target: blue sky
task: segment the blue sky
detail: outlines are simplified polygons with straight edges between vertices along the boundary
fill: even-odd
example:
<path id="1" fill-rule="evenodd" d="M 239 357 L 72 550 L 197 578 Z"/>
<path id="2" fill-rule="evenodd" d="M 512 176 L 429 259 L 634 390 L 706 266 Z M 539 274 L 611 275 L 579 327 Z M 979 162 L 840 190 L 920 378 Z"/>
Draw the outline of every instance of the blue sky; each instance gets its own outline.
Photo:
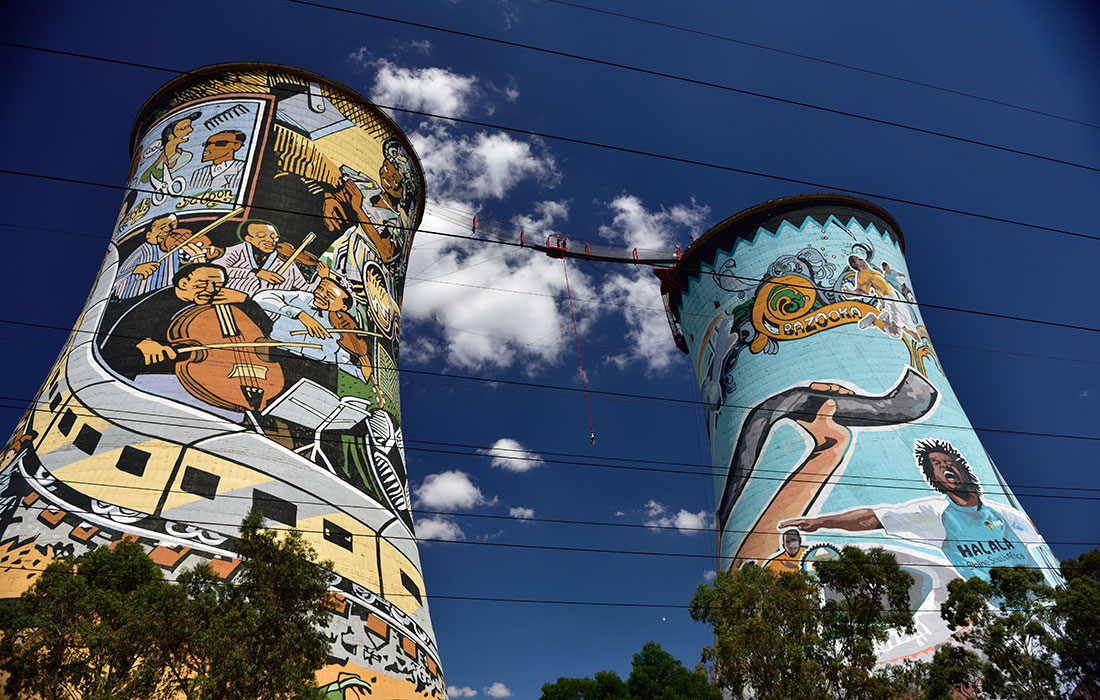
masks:
<path id="1" fill-rule="evenodd" d="M 176 69 L 242 59 L 287 63 L 327 75 L 384 104 L 677 156 L 1100 236 L 1092 208 L 1100 173 L 776 102 L 491 43 L 283 2 L 46 4 L 7 10 L 0 39 Z M 596 445 L 591 447 L 583 397 L 571 392 L 405 372 L 402 399 L 411 489 L 425 510 L 669 526 L 662 530 L 423 515 L 419 531 L 466 541 L 673 552 L 699 556 L 651 557 L 437 543 L 421 547 L 429 595 L 684 604 L 714 565 L 714 534 L 678 530 L 712 523 L 713 489 L 702 477 L 593 467 L 660 459 L 687 469 L 709 462 L 703 419 L 691 406 L 636 398 L 591 396 Z M 615 10 L 925 82 L 1100 125 L 1098 18 L 1090 2 L 927 2 L 900 10 L 890 3 L 659 3 L 640 0 Z M 430 207 L 421 229 L 456 232 L 454 211 L 478 211 L 480 221 L 607 244 L 661 248 L 684 244 L 730 214 L 767 199 L 814 190 L 779 181 L 395 112 L 426 166 Z M 768 51 L 539 1 L 412 0 L 398 5 L 369 5 L 372 12 L 677 74 L 1100 167 L 1100 128 Z M 561 263 L 538 253 L 419 234 L 404 298 L 403 369 L 559 386 L 580 386 Z M 628 673 L 630 656 L 651 638 L 692 666 L 711 635 L 680 609 L 598 607 L 439 599 L 430 604 L 451 696 L 538 698 L 541 683 L 609 668 Z M 1096 327 L 1100 242 L 878 199 L 902 224 L 911 279 L 921 302 Z M 927 308 L 922 312 L 944 368 L 974 426 L 1095 437 L 1100 408 L 1100 334 Z M 141 104 L 170 74 L 0 46 L 6 99 L 0 113 L 0 168 L 121 186 L 129 166 L 128 133 Z M 85 298 L 121 200 L 116 190 L 2 174 L 5 210 L 0 222 L 9 260 L 0 287 L 9 303 L 3 320 L 69 328 Z M 594 389 L 697 400 L 693 371 L 672 342 L 649 269 L 569 261 L 588 382 Z M 1039 491 L 1026 485 L 1100 489 L 1098 442 L 983 432 L 984 445 L 1057 555 L 1072 556 L 1100 540 L 1094 491 Z M 62 330 L 2 323 L 3 418 L 13 426 L 65 340 Z M 499 442 L 531 452 L 529 461 L 503 460 L 439 442 L 487 448 Z"/>

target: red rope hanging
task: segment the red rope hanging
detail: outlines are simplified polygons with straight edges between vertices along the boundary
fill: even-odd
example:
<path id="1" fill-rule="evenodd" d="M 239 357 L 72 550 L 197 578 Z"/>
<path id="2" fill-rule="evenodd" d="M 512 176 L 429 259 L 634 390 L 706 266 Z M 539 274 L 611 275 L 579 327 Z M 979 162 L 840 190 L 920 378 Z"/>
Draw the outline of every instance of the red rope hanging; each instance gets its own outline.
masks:
<path id="1" fill-rule="evenodd" d="M 579 340 L 579 334 L 576 322 L 575 315 L 568 278 L 566 259 L 564 255 L 562 257 L 567 293 L 576 341 L 582 383 L 585 399 L 587 416 L 590 429 L 590 443 L 594 444 L 595 438 L 587 390 L 586 379 Z"/>

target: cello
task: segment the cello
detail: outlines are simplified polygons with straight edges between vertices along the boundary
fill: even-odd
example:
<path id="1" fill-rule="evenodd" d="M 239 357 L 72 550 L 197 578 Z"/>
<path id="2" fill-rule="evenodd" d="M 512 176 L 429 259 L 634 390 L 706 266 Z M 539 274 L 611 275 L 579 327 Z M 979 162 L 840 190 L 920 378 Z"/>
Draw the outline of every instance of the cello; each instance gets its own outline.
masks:
<path id="1" fill-rule="evenodd" d="M 285 380 L 281 366 L 269 356 L 269 347 L 288 344 L 268 341 L 260 328 L 243 309 L 232 303 L 200 304 L 184 311 L 172 322 L 168 330 L 168 339 L 181 357 L 175 366 L 176 376 L 187 391 L 197 398 L 216 407 L 237 411 L 261 411 L 284 387 Z"/>

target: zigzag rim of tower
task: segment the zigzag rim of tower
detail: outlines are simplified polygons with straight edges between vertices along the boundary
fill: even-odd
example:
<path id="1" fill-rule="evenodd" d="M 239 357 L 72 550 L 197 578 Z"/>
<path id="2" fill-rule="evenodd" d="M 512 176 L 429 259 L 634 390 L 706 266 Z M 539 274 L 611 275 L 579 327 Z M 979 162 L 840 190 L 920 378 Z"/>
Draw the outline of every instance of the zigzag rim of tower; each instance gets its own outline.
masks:
<path id="1" fill-rule="evenodd" d="M 905 251 L 905 242 L 898 223 L 888 211 L 870 201 L 849 195 L 833 193 L 808 193 L 773 199 L 743 210 L 714 225 L 687 248 L 679 261 L 670 271 L 676 283 L 664 286 L 669 298 L 669 309 L 679 315 L 682 294 L 690 288 L 691 281 L 696 281 L 711 271 L 705 267 L 721 250 L 730 254 L 739 241 L 754 242 L 761 228 L 774 235 L 792 211 L 799 211 L 803 219 L 812 218 L 826 221 L 831 217 L 840 218 L 838 214 L 847 215 L 865 229 L 873 226 L 898 245 L 903 255 Z"/>

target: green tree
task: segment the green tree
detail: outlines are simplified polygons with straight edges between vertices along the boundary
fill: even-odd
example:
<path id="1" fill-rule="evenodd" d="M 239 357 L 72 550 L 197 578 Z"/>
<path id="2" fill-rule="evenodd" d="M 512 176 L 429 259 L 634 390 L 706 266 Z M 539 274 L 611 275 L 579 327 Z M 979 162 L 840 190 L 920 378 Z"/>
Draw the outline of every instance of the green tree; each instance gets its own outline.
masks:
<path id="1" fill-rule="evenodd" d="M 317 563 L 315 551 L 293 530 L 280 539 L 274 531 L 261 529 L 262 517 L 254 510 L 244 520 L 235 548 L 242 561 L 238 575 L 230 584 L 219 580 L 205 565 L 183 572 L 176 582 L 168 582 L 138 544 L 129 540 L 95 550 L 77 561 L 54 561 L 30 589 L 0 613 L 0 660 L 5 661 L 10 674 L 6 688 L 9 695 L 92 700 L 183 697 L 194 700 L 299 700 L 321 698 L 313 676 L 326 662 L 328 643 L 320 630 L 328 618 L 329 561 Z"/>
<path id="2" fill-rule="evenodd" d="M 836 560 L 817 563 L 815 576 L 800 572 L 776 573 L 751 565 L 734 572 L 720 572 L 712 585 L 700 585 L 690 606 L 693 618 L 714 627 L 715 644 L 703 650 L 703 659 L 716 685 L 730 689 L 736 697 L 753 697 L 761 700 L 857 698 L 887 698 L 897 696 L 899 684 L 911 688 L 913 681 L 897 669 L 875 670 L 874 643 L 885 640 L 891 628 L 911 632 L 914 622 L 907 592 L 913 581 L 890 554 L 880 550 L 865 551 L 848 546 Z"/>
<path id="3" fill-rule="evenodd" d="M 892 671 L 875 672 L 875 644 L 885 641 L 892 629 L 911 634 L 915 628 L 908 591 L 913 584 L 912 576 L 900 568 L 893 554 L 878 548 L 864 550 L 857 547 L 845 547 L 837 559 L 816 564 L 816 575 L 825 593 L 823 608 L 821 662 L 832 697 L 841 698 L 889 697 L 893 695 Z"/>
<path id="4" fill-rule="evenodd" d="M 648 641 L 632 660 L 632 670 L 625 683 L 615 671 L 601 671 L 596 673 L 594 678 L 559 678 L 557 682 L 543 684 L 541 700 L 721 700 L 721 692 L 710 684 L 703 672 L 691 671 L 654 641 Z"/>
<path id="5" fill-rule="evenodd" d="M 703 648 L 702 659 L 717 687 L 729 688 L 736 697 L 752 696 L 762 700 L 785 700 L 789 698 L 824 699 L 824 674 L 814 650 L 821 645 L 820 628 L 822 618 L 819 584 L 802 573 L 784 573 L 779 575 L 754 565 L 748 565 L 736 571 L 719 571 L 712 585 L 699 585 L 689 609 L 694 620 L 711 625 L 714 629 L 714 645 Z"/>
<path id="6" fill-rule="evenodd" d="M 955 679 L 963 685 L 979 686 L 982 697 L 1028 700 L 1043 700 L 1061 697 L 1057 659 L 1054 654 L 1054 645 L 1059 624 L 1053 602 L 1054 590 L 1045 583 L 1042 571 L 1032 567 L 993 567 L 988 581 L 975 576 L 967 580 L 955 579 L 948 584 L 948 599 L 941 607 L 941 614 L 952 630 L 962 628 L 955 637 L 966 646 L 952 648 L 949 657 L 942 647 L 932 662 L 934 668 L 940 667 L 948 659 L 956 670 Z"/>
<path id="7" fill-rule="evenodd" d="M 52 562 L 26 593 L 0 610 L 0 656 L 9 674 L 5 689 L 10 697 L 38 696 L 45 700 L 76 698 L 99 700 L 167 697 L 171 689 L 157 651 L 157 627 L 149 624 L 149 613 L 159 617 L 172 603 L 172 593 L 161 572 L 134 540 L 122 540 L 113 548 L 101 547 L 85 556 L 78 565 L 70 560 Z"/>
<path id="8" fill-rule="evenodd" d="M 1092 550 L 1076 558 L 1062 561 L 1061 572 L 1067 584 L 1054 590 L 1054 612 L 1063 632 L 1055 641 L 1055 649 L 1060 661 L 1060 679 L 1070 687 L 1088 689 L 1094 697 L 1100 697 L 1100 550 Z"/>

